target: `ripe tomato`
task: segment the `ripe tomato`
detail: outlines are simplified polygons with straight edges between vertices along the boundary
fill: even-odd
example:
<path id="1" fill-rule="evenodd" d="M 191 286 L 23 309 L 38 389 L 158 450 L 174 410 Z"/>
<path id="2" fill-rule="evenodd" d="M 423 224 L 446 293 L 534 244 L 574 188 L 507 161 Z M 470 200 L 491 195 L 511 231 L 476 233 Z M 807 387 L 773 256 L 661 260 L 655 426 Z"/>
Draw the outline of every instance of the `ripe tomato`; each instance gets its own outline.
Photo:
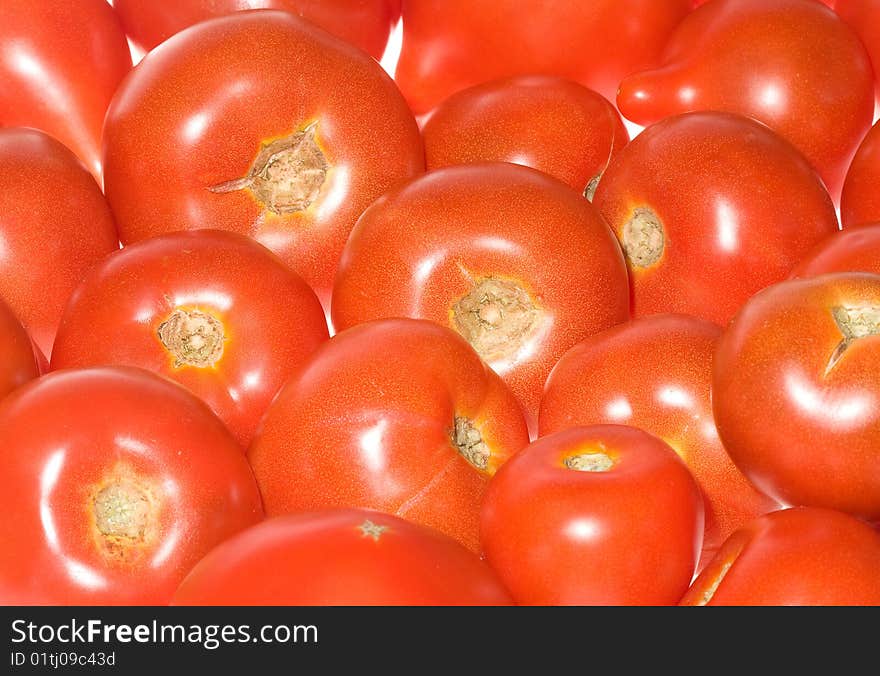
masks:
<path id="1" fill-rule="evenodd" d="M 731 536 L 708 567 L 699 575 L 682 601 L 682 605 L 779 605 L 799 606 L 880 605 L 880 535 L 862 521 L 833 510 L 801 507 L 778 511 L 761 517 Z"/>
<path id="2" fill-rule="evenodd" d="M 620 325 L 586 339 L 568 351 L 554 368 L 547 382 L 539 420 L 540 435 L 544 435 L 580 425 L 614 423 L 634 426 L 659 437 L 674 449 L 692 472 L 706 499 L 706 522 L 702 561 L 708 561 L 729 534 L 752 519 L 777 507 L 776 503 L 757 491 L 736 468 L 721 443 L 713 420 L 711 399 L 712 359 L 721 329 L 713 324 L 685 315 L 654 315 Z"/>
<path id="3" fill-rule="evenodd" d="M 688 0 L 556 0 L 549 11 L 545 0 L 498 0 L 479 2 L 471 0 L 408 0 L 403 6 L 404 36 L 395 78 L 416 113 L 426 112 L 451 94 L 474 84 L 517 74 L 539 74 L 556 75 L 580 82 L 610 98 L 614 95 L 622 76 L 655 65 L 666 40 L 677 24 L 689 11 Z"/>
<path id="4" fill-rule="evenodd" d="M 873 68 L 875 76 L 875 92 L 880 93 L 880 81 L 877 80 L 880 76 L 880 5 L 874 0 L 821 0 L 833 8 L 838 15 L 857 33 L 868 52 Z"/>
<path id="5" fill-rule="evenodd" d="M 185 579 L 174 596 L 173 604 L 180 605 L 511 605 L 509 595 L 486 564 L 456 541 L 433 530 L 381 512 L 359 509 L 340 509 L 272 518 L 241 533 L 219 546 L 200 562 Z"/>
<path id="6" fill-rule="evenodd" d="M 392 28 L 399 17 L 399 5 L 391 0 L 114 0 L 114 6 L 127 33 L 140 48 L 147 51 L 187 27 L 210 18 L 248 9 L 275 9 L 287 11 L 300 16 L 362 49 L 378 60 L 382 57 Z"/>
<path id="7" fill-rule="evenodd" d="M 528 444 L 528 431 L 518 403 L 499 377 L 484 364 L 462 338 L 449 329 L 421 320 L 397 319 L 372 322 L 339 333 L 317 351 L 311 360 L 284 386 L 269 409 L 248 453 L 269 515 L 352 506 L 378 509 L 436 528 L 478 551 L 478 512 L 486 480 L 509 457 Z"/>
<path id="8" fill-rule="evenodd" d="M 661 67 L 628 77 L 621 82 L 617 100 L 622 115 L 644 126 L 669 115 L 694 110 L 716 109 L 744 114 L 764 122 L 795 145 L 819 171 L 832 194 L 838 196 L 848 162 L 872 121 L 874 102 L 872 68 L 867 53 L 855 33 L 829 9 L 814 0 L 716 0 L 690 14 L 675 31 L 665 49 Z"/>
<path id="9" fill-rule="evenodd" d="M 880 223 L 871 223 L 852 227 L 832 235 L 815 248 L 811 254 L 804 258 L 794 271 L 792 277 L 810 277 L 833 272 L 867 272 L 880 275 Z"/>
<path id="10" fill-rule="evenodd" d="M 4 301 L 0 300 L 0 356 L 0 399 L 28 381 L 40 375 L 40 367 L 35 349 L 30 338 L 12 311 Z"/>
<path id="11" fill-rule="evenodd" d="M 61 313 L 70 294 L 88 268 L 119 246 L 114 222 L 109 208 L 95 180 L 72 153 L 59 142 L 41 132 L 30 129 L 0 129 L 0 238 L 3 254 L 0 258 L 0 296 L 8 303 L 44 354 L 50 354 Z"/>
<path id="12" fill-rule="evenodd" d="M 537 171 L 506 163 L 488 163 L 438 169 L 383 196 L 362 215 L 348 242 L 339 266 L 332 302 L 332 323 L 338 331 L 372 319 L 405 316 L 432 320 L 456 330 L 507 383 L 534 419 L 547 374 L 564 351 L 586 336 L 629 318 L 628 273 L 618 243 L 598 213 L 582 196 L 556 180 Z"/>
<path id="13" fill-rule="evenodd" d="M 104 141 L 106 192 L 117 219 L 123 244 L 170 231 L 211 227 L 250 235 L 276 252 L 327 301 L 341 248 L 361 211 L 394 184 L 423 170 L 423 149 L 417 125 L 395 85 L 378 64 L 366 54 L 289 13 L 257 9 L 213 19 L 184 30 L 147 55 L 121 87 L 108 110 Z"/>
<path id="14" fill-rule="evenodd" d="M 117 367 L 68 371 L 50 374 L 17 390 L 0 404 L 0 468 L 4 477 L 4 516 L 0 525 L 0 603 L 55 605 L 165 604 L 191 567 L 218 543 L 262 518 L 260 496 L 242 451 L 228 431 L 203 403 L 174 383 L 139 369 Z"/>
<path id="15" fill-rule="evenodd" d="M 221 231 L 204 230 L 168 234 L 128 246 L 96 265 L 73 294 L 62 318 L 51 361 L 52 369 L 116 364 L 143 367 L 175 380 L 205 401 L 246 448 L 262 416 L 279 388 L 329 335 L 323 310 L 312 289 L 263 246 L 245 236 Z"/>
<path id="16" fill-rule="evenodd" d="M 506 463 L 489 483 L 482 511 L 480 537 L 487 560 L 518 603 L 544 605 L 669 605 L 677 603 L 687 589 L 694 572 L 703 533 L 703 498 L 690 472 L 668 445 L 639 429 L 617 425 L 573 428 L 541 438 Z"/>
<path id="17" fill-rule="evenodd" d="M 132 66 L 130 51 L 118 19 L 105 0 L 42 0 L 38 3 L 28 0 L 3 0 L 0 7 L 0 83 L 0 127 L 12 126 L 33 127 L 46 131 L 72 150 L 99 180 L 101 175 L 100 140 L 105 111 L 119 83 Z M 41 199 L 30 199 L 31 205 L 49 202 L 50 192 Z"/>
<path id="18" fill-rule="evenodd" d="M 848 170 L 843 188 L 840 207 L 841 223 L 844 228 L 863 223 L 880 220 L 880 198 L 877 187 L 880 182 L 880 122 L 877 122 L 866 135 L 856 153 Z"/>
<path id="19" fill-rule="evenodd" d="M 760 123 L 738 115 L 716 112 L 696 112 L 669 118 L 650 127 L 619 152 L 606 171 L 593 201 L 620 239 L 628 259 L 635 315 L 671 312 L 690 314 L 724 325 L 744 302 L 759 289 L 785 278 L 800 258 L 838 226 L 833 204 L 814 169 L 790 144 Z"/>
<path id="20" fill-rule="evenodd" d="M 727 329 L 719 342 L 714 365 L 713 406 L 720 437 L 733 460 L 759 489 L 787 504 L 826 507 L 880 520 L 880 401 L 877 396 L 880 380 L 880 276 L 861 273 L 836 273 L 808 279 L 783 282 L 752 297 Z"/>
<path id="21" fill-rule="evenodd" d="M 574 82 L 556 77 L 528 75 L 492 81 L 456 93 L 437 107 L 423 126 L 427 165 L 431 169 L 457 164 L 485 161 L 509 162 L 528 166 L 554 176 L 591 199 L 600 178 L 615 152 L 629 141 L 628 133 L 615 107 L 600 95 Z"/>

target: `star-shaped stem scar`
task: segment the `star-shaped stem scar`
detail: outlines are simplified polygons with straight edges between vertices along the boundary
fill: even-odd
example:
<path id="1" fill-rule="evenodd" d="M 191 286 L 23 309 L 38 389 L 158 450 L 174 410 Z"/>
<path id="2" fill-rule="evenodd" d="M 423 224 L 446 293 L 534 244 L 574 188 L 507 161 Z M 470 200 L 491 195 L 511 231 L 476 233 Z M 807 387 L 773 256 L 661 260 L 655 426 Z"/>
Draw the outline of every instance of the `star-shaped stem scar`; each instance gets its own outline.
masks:
<path id="1" fill-rule="evenodd" d="M 371 537 L 377 542 L 384 531 L 388 530 L 389 526 L 379 525 L 374 523 L 370 520 L 365 520 L 361 525 L 357 527 L 362 533 L 363 537 Z"/>

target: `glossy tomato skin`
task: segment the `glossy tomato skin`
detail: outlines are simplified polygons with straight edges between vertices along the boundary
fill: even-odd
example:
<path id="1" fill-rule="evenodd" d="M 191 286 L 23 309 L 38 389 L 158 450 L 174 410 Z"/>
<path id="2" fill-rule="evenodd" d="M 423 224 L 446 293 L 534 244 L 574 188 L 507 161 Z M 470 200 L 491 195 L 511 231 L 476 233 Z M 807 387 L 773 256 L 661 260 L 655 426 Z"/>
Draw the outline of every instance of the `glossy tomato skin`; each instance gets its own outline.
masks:
<path id="1" fill-rule="evenodd" d="M 327 301 L 339 255 L 354 221 L 369 204 L 397 182 L 424 170 L 423 149 L 418 126 L 392 81 L 370 56 L 289 13 L 257 9 L 210 20 L 180 32 L 147 55 L 119 90 L 108 111 L 104 140 L 107 197 L 116 214 L 123 244 L 171 231 L 205 228 L 223 229 L 250 235 L 275 252 Z"/>
<path id="2" fill-rule="evenodd" d="M 12 311 L 4 301 L 0 300 L 0 356 L 0 399 L 30 380 L 40 376 L 40 367 L 35 349 L 30 338 Z"/>
<path id="3" fill-rule="evenodd" d="M 703 498 L 689 471 L 671 448 L 658 439 L 636 428 L 614 425 L 574 428 L 543 437 L 509 460 L 491 480 L 482 509 L 481 540 L 486 558 L 518 603 L 542 605 L 673 605 L 680 600 L 693 576 L 703 532 Z M 588 471 L 571 468 L 572 459 L 601 456 L 608 464 Z"/>
<path id="4" fill-rule="evenodd" d="M 63 307 L 77 283 L 89 268 L 119 246 L 113 217 L 97 183 L 77 158 L 58 141 L 36 129 L 0 129 L 0 237 L 3 241 L 4 254 L 0 262 L 0 296 L 8 303 L 44 354 L 50 355 Z"/>
<path id="5" fill-rule="evenodd" d="M 5 517 L 0 524 L 0 598 L 3 604 L 78 605 L 167 604 L 177 586 L 194 564 L 215 545 L 263 517 L 259 494 L 243 453 L 228 431 L 203 403 L 174 383 L 139 369 L 117 367 L 54 372 L 17 390 L 0 404 L 0 463 L 7 485 L 4 490 Z"/>
<path id="6" fill-rule="evenodd" d="M 811 277 L 832 272 L 866 272 L 880 275 L 880 223 L 867 223 L 857 226 L 853 226 L 832 235 L 822 242 L 807 256 L 800 263 L 792 274 L 792 277 Z"/>
<path id="7" fill-rule="evenodd" d="M 138 46 L 147 51 L 187 27 L 210 18 L 248 9 L 274 9 L 286 11 L 302 17 L 365 51 L 378 60 L 382 57 L 393 25 L 399 17 L 399 7 L 389 0 L 151 0 L 150 0 L 115 0 L 114 6 L 126 31 Z"/>
<path id="8" fill-rule="evenodd" d="M 248 453 L 269 515 L 352 506 L 377 509 L 438 529 L 477 551 L 479 507 L 487 478 L 509 457 L 528 444 L 528 429 L 518 402 L 499 377 L 486 366 L 464 340 L 447 328 L 422 320 L 396 319 L 370 322 L 339 333 L 326 343 L 283 387 L 269 409 Z"/>
<path id="9" fill-rule="evenodd" d="M 705 498 L 706 518 L 701 563 L 708 561 L 728 535 L 754 518 L 778 507 L 777 503 L 756 490 L 736 468 L 720 441 L 713 418 L 711 398 L 712 360 L 721 330 L 718 326 L 687 315 L 654 315 L 624 323 L 588 338 L 566 352 L 548 378 L 541 406 L 539 433 L 543 436 L 576 426 L 594 424 L 621 424 L 639 428 L 663 440 L 678 453 L 698 482 Z"/>
<path id="10" fill-rule="evenodd" d="M 665 41 L 678 23 L 688 12 L 688 0 L 594 0 L 588 3 L 570 0 L 553 3 L 552 12 L 542 0 L 495 0 L 491 2 L 472 2 L 468 0 L 409 0 L 403 4 L 404 34 L 402 48 L 395 77 L 415 112 L 424 114 L 454 92 L 478 83 L 519 74 L 539 74 L 554 75 L 580 82 L 612 99 L 622 76 L 655 65 Z"/>
<path id="11" fill-rule="evenodd" d="M 628 258 L 635 316 L 671 312 L 695 315 L 723 326 L 748 298 L 763 287 L 786 278 L 801 257 L 826 236 L 839 229 L 833 204 L 814 169 L 790 144 L 763 125 L 742 116 L 718 112 L 695 112 L 669 118 L 649 127 L 617 154 L 601 180 L 593 201 L 621 241 Z"/>
<path id="12" fill-rule="evenodd" d="M 581 193 L 592 191 L 616 151 L 629 141 L 628 133 L 614 106 L 604 97 L 570 80 L 548 76 L 524 75 L 479 84 L 452 95 L 433 110 L 422 128 L 428 169 L 458 164 L 487 161 L 510 162 L 531 167 L 556 177 Z"/>
<path id="13" fill-rule="evenodd" d="M 383 196 L 361 216 L 345 248 L 334 287 L 331 312 L 333 325 L 338 331 L 372 319 L 402 316 L 431 320 L 459 332 L 512 389 L 533 419 L 536 415 L 546 375 L 565 350 L 587 336 L 629 318 L 629 296 L 626 267 L 617 241 L 596 210 L 578 193 L 554 179 L 532 169 L 505 163 L 484 163 L 435 170 Z M 485 313 L 496 310 L 494 319 Z"/>
<path id="14" fill-rule="evenodd" d="M 880 534 L 864 522 L 834 510 L 801 507 L 778 511 L 761 517 L 730 537 L 711 564 L 699 575 L 682 601 L 682 605 L 805 606 L 880 605 Z"/>
<path id="15" fill-rule="evenodd" d="M 880 72 L 880 8 L 874 0 L 821 0 L 834 9 L 839 16 L 858 34 L 870 57 L 875 77 L 875 92 L 880 93 L 878 86 L 878 79 Z"/>
<path id="16" fill-rule="evenodd" d="M 94 267 L 72 295 L 62 319 L 51 362 L 52 369 L 118 364 L 142 367 L 179 382 L 207 403 L 246 449 L 265 410 L 286 379 L 329 337 L 324 312 L 312 289 L 265 247 L 244 236 L 223 231 L 204 230 L 163 235 L 127 246 Z M 200 351 L 190 346 L 192 340 L 215 342 Z"/>
<path id="17" fill-rule="evenodd" d="M 180 586 L 173 599 L 174 605 L 307 605 L 311 606 L 370 605 L 511 605 L 509 595 L 488 566 L 456 541 L 433 530 L 391 515 L 365 509 L 339 509 L 275 517 L 243 532 L 218 547 L 197 565 Z"/>
<path id="18" fill-rule="evenodd" d="M 0 40 L 6 47 L 0 53 L 0 127 L 15 126 L 39 128 L 56 138 L 72 150 L 99 180 L 101 175 L 100 140 L 105 112 L 116 87 L 132 66 L 130 51 L 118 18 L 105 0 L 48 0 L 36 4 L 27 0 L 4 0 L 0 9 Z"/>
<path id="19" fill-rule="evenodd" d="M 878 321 L 880 314 L 880 276 L 863 273 L 840 273 L 779 283 L 752 298 L 727 328 L 719 342 L 714 362 L 713 407 L 719 434 L 732 459 L 759 489 L 786 504 L 832 508 L 875 520 L 880 518 L 880 414 L 875 395 L 880 382 L 877 354 L 880 344 Z"/>
<path id="20" fill-rule="evenodd" d="M 873 126 L 861 143 L 854 157 L 847 173 L 843 188 L 840 207 L 840 212 L 842 227 L 847 228 L 857 224 L 880 220 L 880 198 L 876 189 L 880 178 L 880 123 Z"/>
<path id="21" fill-rule="evenodd" d="M 857 35 L 828 8 L 814 0 L 716 0 L 690 14 L 676 29 L 665 48 L 661 67 L 628 77 L 621 82 L 616 103 L 625 117 L 643 126 L 675 114 L 696 110 L 722 110 L 747 115 L 765 123 L 795 145 L 821 174 L 832 195 L 837 196 L 848 164 L 859 142 L 871 124 L 874 107 L 872 68 L 867 54 Z"/>

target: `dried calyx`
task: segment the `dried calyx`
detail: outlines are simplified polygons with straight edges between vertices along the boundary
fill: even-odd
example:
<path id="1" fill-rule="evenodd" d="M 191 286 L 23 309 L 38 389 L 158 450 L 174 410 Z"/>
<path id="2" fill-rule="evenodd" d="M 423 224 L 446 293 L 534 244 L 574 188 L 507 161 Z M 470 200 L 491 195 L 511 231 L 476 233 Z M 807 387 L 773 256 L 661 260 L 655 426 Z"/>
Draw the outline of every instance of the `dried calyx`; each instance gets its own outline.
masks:
<path id="1" fill-rule="evenodd" d="M 488 444 L 484 441 L 480 432 L 474 424 L 466 417 L 456 416 L 454 420 L 454 427 L 451 435 L 453 444 L 459 453 L 473 466 L 482 471 L 488 470 L 490 451 Z"/>
<path id="2" fill-rule="evenodd" d="M 838 306 L 832 308 L 831 312 L 835 322 L 843 337 L 841 341 L 836 347 L 829 360 L 826 370 L 826 375 L 832 371 L 842 358 L 847 350 L 855 341 L 867 337 L 880 334 L 880 306 Z"/>
<path id="3" fill-rule="evenodd" d="M 120 544 L 133 544 L 143 541 L 150 522 L 152 508 L 148 493 L 135 483 L 128 480 L 117 480 L 103 487 L 94 497 L 94 513 L 96 526 L 101 535 L 111 543 Z"/>
<path id="4" fill-rule="evenodd" d="M 662 257 L 666 242 L 665 231 L 662 222 L 651 209 L 644 207 L 635 208 L 629 221 L 624 225 L 621 236 L 621 242 L 630 265 L 635 268 L 647 268 L 657 263 Z"/>
<path id="5" fill-rule="evenodd" d="M 614 460 L 605 453 L 595 452 L 590 453 L 583 453 L 566 457 L 563 462 L 566 468 L 571 470 L 583 472 L 608 472 L 614 465 Z"/>
<path id="6" fill-rule="evenodd" d="M 216 318 L 202 311 L 177 309 L 160 324 L 157 331 L 158 337 L 165 348 L 175 359 L 174 368 L 185 366 L 204 368 L 214 366 L 222 357 L 225 338 L 223 324 Z"/>

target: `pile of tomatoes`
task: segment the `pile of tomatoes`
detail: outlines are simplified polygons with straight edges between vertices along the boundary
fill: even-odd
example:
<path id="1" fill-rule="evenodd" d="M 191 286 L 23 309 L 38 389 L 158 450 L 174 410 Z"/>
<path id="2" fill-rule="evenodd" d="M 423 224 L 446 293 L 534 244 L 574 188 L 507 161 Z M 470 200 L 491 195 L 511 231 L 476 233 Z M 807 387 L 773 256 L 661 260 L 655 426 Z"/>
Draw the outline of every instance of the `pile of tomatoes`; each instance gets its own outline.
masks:
<path id="1" fill-rule="evenodd" d="M 880 605 L 880 131 L 872 128 L 880 67 L 880 4 L 872 0 L 331 0 L 218 1 L 180 0 L 2 0 L 0 11 L 0 600 L 5 604 L 310 604 Z M 403 39 L 393 78 L 379 62 L 395 29 Z"/>

